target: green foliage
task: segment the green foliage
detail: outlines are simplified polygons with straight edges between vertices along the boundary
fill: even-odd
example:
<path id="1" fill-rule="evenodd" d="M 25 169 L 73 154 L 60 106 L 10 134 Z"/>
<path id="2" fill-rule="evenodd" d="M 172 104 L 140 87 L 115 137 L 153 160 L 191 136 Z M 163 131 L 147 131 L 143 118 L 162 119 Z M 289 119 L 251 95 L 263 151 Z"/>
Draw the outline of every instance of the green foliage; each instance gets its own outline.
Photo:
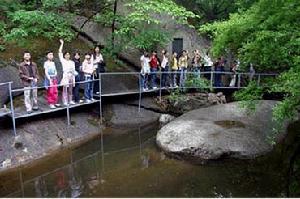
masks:
<path id="1" fill-rule="evenodd" d="M 167 30 L 161 27 L 162 21 L 168 19 L 166 20 L 174 19 L 177 23 L 189 25 L 187 19 L 199 17 L 198 16 L 173 2 L 172 0 L 130 0 L 125 2 L 125 9 L 121 12 L 114 13 L 111 7 L 108 8 L 95 16 L 94 20 L 106 26 L 112 26 L 113 21 L 115 21 L 116 29 L 113 34 L 115 39 L 114 46 L 110 46 L 119 50 L 119 51 L 130 48 L 136 48 L 142 50 L 151 50 L 159 46 L 163 46 L 166 42 L 170 40 L 169 36 L 170 32 Z"/>
<path id="2" fill-rule="evenodd" d="M 185 86 L 191 88 L 196 88 L 197 91 L 203 91 L 209 89 L 210 89 L 210 81 L 206 80 L 208 79 L 202 78 L 200 78 L 196 75 L 198 74 L 188 74 L 187 77 L 187 79 L 185 83 Z"/>
<path id="3" fill-rule="evenodd" d="M 241 60 L 241 63 L 247 63 L 251 62 L 255 65 L 256 71 L 264 71 L 281 72 L 281 75 L 272 82 L 266 81 L 267 85 L 273 84 L 273 86 L 265 88 L 264 92 L 282 92 L 286 93 L 284 100 L 277 105 L 274 109 L 274 121 L 282 125 L 285 119 L 293 119 L 300 103 L 300 25 L 300 2 L 296 0 L 280 0 L 276 1 L 266 0 L 259 0 L 247 9 L 247 4 L 241 12 L 230 15 L 230 20 L 204 25 L 200 29 L 201 32 L 209 33 L 213 39 L 213 46 L 212 50 L 215 56 L 221 55 L 230 50 L 235 56 Z M 246 89 L 236 94 L 236 99 L 250 101 L 250 108 L 257 100 L 262 98 L 262 90 L 252 83 Z"/>
<path id="4" fill-rule="evenodd" d="M 258 87 L 256 82 L 255 81 L 251 81 L 246 88 L 242 90 L 239 92 L 234 93 L 234 99 L 240 101 L 240 104 L 241 108 L 245 108 L 245 109 L 249 110 L 249 113 L 253 113 L 256 109 L 256 106 L 261 98 L 262 98 L 263 94 L 264 91 L 262 87 Z"/>
<path id="5" fill-rule="evenodd" d="M 168 33 L 162 31 L 157 29 L 153 29 L 151 30 L 142 30 L 132 41 L 133 46 L 141 50 L 145 50 L 149 51 L 152 50 L 157 49 L 158 46 L 164 46 L 170 38 Z"/>
<path id="6" fill-rule="evenodd" d="M 167 98 L 170 102 L 174 104 L 175 103 L 181 102 L 186 100 L 187 96 L 186 98 L 185 94 L 182 93 L 179 88 L 174 90 L 173 90 L 169 96 L 167 96 Z"/>
<path id="7" fill-rule="evenodd" d="M 21 10 L 11 13 L 9 16 L 13 25 L 8 33 L 4 37 L 6 41 L 16 41 L 28 38 L 28 37 L 33 38 L 39 36 L 45 37 L 46 38 L 51 39 L 55 37 L 63 38 L 66 40 L 71 40 L 74 36 L 73 32 L 70 29 L 69 25 L 64 18 L 53 13 L 46 13 L 42 11 L 29 11 Z"/>

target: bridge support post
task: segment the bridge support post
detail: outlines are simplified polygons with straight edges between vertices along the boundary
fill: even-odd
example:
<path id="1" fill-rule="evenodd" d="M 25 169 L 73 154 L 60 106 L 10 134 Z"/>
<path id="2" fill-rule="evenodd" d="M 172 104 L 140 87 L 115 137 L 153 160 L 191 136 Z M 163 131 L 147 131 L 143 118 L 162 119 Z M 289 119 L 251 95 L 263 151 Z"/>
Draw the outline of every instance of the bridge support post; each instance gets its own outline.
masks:
<path id="1" fill-rule="evenodd" d="M 141 111 L 141 107 L 142 93 L 142 85 L 141 81 L 143 81 L 141 75 L 143 74 L 139 74 L 139 105 L 138 110 L 139 114 Z"/>
<path id="2" fill-rule="evenodd" d="M 100 123 L 101 124 L 103 123 L 102 108 L 102 76 L 100 72 L 99 75 L 99 81 L 98 79 L 99 83 L 99 109 Z"/>
<path id="3" fill-rule="evenodd" d="M 241 86 L 241 75 L 242 74 L 238 73 L 238 88 L 242 87 Z"/>
<path id="4" fill-rule="evenodd" d="M 257 86 L 261 85 L 260 84 L 261 79 L 261 75 L 259 73 L 258 77 Z"/>
<path id="5" fill-rule="evenodd" d="M 211 68 L 211 72 L 210 77 L 211 75 L 210 80 L 210 87 L 212 91 L 213 88 L 213 80 L 214 74 Z"/>
<path id="6" fill-rule="evenodd" d="M 162 100 L 162 71 L 160 71 L 160 86 L 159 97 L 160 103 Z"/>
<path id="7" fill-rule="evenodd" d="M 67 123 L 69 127 L 71 124 L 70 115 L 70 111 L 69 106 L 70 106 L 68 102 L 67 107 Z"/>
<path id="8" fill-rule="evenodd" d="M 16 127 L 15 115 L 14 108 L 13 98 L 12 91 L 12 82 L 9 82 L 8 86 L 9 86 L 10 103 L 11 114 L 12 116 L 13 130 L 14 136 L 17 136 Z"/>

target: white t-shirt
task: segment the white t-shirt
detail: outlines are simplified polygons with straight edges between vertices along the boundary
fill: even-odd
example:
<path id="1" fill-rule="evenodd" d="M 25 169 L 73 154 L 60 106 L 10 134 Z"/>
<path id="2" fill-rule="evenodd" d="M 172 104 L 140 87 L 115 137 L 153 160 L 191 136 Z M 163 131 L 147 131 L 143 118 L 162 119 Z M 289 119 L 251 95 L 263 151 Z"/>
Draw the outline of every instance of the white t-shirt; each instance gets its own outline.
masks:
<path id="1" fill-rule="evenodd" d="M 163 57 L 163 61 L 162 59 L 161 67 L 164 68 L 167 66 L 168 62 L 168 57 L 164 56 Z"/>
<path id="2" fill-rule="evenodd" d="M 150 66 L 149 61 L 150 63 L 150 59 L 149 57 L 145 57 L 144 55 L 142 56 L 141 56 L 140 60 L 142 64 L 141 73 L 144 73 L 142 74 L 146 73 L 150 73 Z"/>
<path id="3" fill-rule="evenodd" d="M 213 63 L 210 57 L 206 55 L 205 54 L 204 60 L 205 64 L 204 62 L 205 66 L 213 66 Z"/>
<path id="4" fill-rule="evenodd" d="M 48 61 L 44 62 L 44 66 L 45 72 L 47 74 L 45 74 L 47 78 L 49 78 L 57 76 L 57 72 L 55 62 L 47 60 Z"/>
<path id="5" fill-rule="evenodd" d="M 102 54 L 100 54 L 97 56 L 92 55 L 93 64 L 94 64 L 96 68 L 98 67 L 98 63 L 105 61 L 104 60 Z"/>
<path id="6" fill-rule="evenodd" d="M 59 53 L 59 58 L 62 65 L 63 71 L 64 74 L 71 73 L 73 73 L 75 76 L 75 62 L 71 60 L 67 60 L 63 57 L 63 53 Z"/>

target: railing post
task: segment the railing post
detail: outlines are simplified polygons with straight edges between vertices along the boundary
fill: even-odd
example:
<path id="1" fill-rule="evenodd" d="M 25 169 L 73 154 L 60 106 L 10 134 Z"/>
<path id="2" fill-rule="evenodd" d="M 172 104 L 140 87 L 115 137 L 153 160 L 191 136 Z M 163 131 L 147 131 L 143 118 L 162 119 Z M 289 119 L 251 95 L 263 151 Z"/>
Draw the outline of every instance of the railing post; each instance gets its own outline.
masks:
<path id="1" fill-rule="evenodd" d="M 211 68 L 211 72 L 210 76 L 211 74 L 210 81 L 210 86 L 212 90 L 213 88 L 213 75 L 214 75 L 212 70 Z"/>
<path id="2" fill-rule="evenodd" d="M 139 104 L 138 111 L 140 114 L 141 110 L 141 106 L 142 92 L 142 85 L 141 81 L 143 81 L 141 77 L 142 74 L 139 73 Z"/>
<path id="3" fill-rule="evenodd" d="M 13 128 L 14 136 L 15 136 L 17 135 L 16 128 L 15 114 L 14 109 L 13 99 L 12 90 L 12 86 L 11 84 L 13 83 L 9 82 L 9 90 L 10 100 L 11 112 L 12 118 Z"/>
<path id="4" fill-rule="evenodd" d="M 238 88 L 242 87 L 241 86 L 241 75 L 242 74 L 238 73 Z"/>
<path id="5" fill-rule="evenodd" d="M 67 123 L 69 127 L 71 124 L 70 117 L 70 113 L 69 106 L 70 106 L 68 102 L 67 105 Z"/>
<path id="6" fill-rule="evenodd" d="M 103 122 L 102 109 L 102 75 L 100 72 L 98 76 L 99 76 L 99 110 L 100 120 L 100 124 L 104 123 Z"/>
<path id="7" fill-rule="evenodd" d="M 259 73 L 258 75 L 258 79 L 257 86 L 259 87 L 261 79 L 261 75 Z"/>
<path id="8" fill-rule="evenodd" d="M 162 100 L 162 71 L 160 71 L 160 86 L 159 97 L 161 103 Z"/>

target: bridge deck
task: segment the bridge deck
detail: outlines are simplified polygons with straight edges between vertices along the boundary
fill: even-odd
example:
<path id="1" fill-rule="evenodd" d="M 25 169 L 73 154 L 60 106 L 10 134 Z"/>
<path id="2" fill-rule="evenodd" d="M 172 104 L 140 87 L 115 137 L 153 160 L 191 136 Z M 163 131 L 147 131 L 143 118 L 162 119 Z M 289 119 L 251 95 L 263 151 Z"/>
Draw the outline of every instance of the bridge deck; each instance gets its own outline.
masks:
<path id="1" fill-rule="evenodd" d="M 56 109 L 50 109 L 47 103 L 44 99 L 40 99 L 42 100 L 39 100 L 39 110 L 37 111 L 33 111 L 32 113 L 28 114 L 25 109 L 24 106 L 20 106 L 15 108 L 15 119 L 28 118 L 40 115 L 43 115 L 60 111 L 66 110 L 68 107 L 66 106 L 57 107 Z M 140 93 L 139 90 L 135 89 L 136 90 L 129 90 L 121 92 L 111 93 L 105 93 L 101 94 L 101 97 L 111 97 L 118 96 L 131 95 L 135 95 Z M 94 104 L 100 102 L 100 95 L 94 95 L 95 99 L 96 97 L 97 99 L 89 103 L 84 102 L 79 104 L 71 105 L 70 104 L 69 109 L 71 109 L 86 105 Z M 1 112 L 0 110 L 0 117 L 8 116 L 12 117 L 12 115 L 10 111 L 6 109 L 6 111 L 2 110 Z M 142 91 L 142 93 L 146 93 L 159 92 L 160 90 L 158 87 L 157 89 L 153 89 L 145 91 Z M 161 89 L 162 91 L 178 89 L 179 88 L 173 87 L 169 88 L 163 88 Z M 220 89 L 237 89 L 237 87 L 217 87 Z"/>

